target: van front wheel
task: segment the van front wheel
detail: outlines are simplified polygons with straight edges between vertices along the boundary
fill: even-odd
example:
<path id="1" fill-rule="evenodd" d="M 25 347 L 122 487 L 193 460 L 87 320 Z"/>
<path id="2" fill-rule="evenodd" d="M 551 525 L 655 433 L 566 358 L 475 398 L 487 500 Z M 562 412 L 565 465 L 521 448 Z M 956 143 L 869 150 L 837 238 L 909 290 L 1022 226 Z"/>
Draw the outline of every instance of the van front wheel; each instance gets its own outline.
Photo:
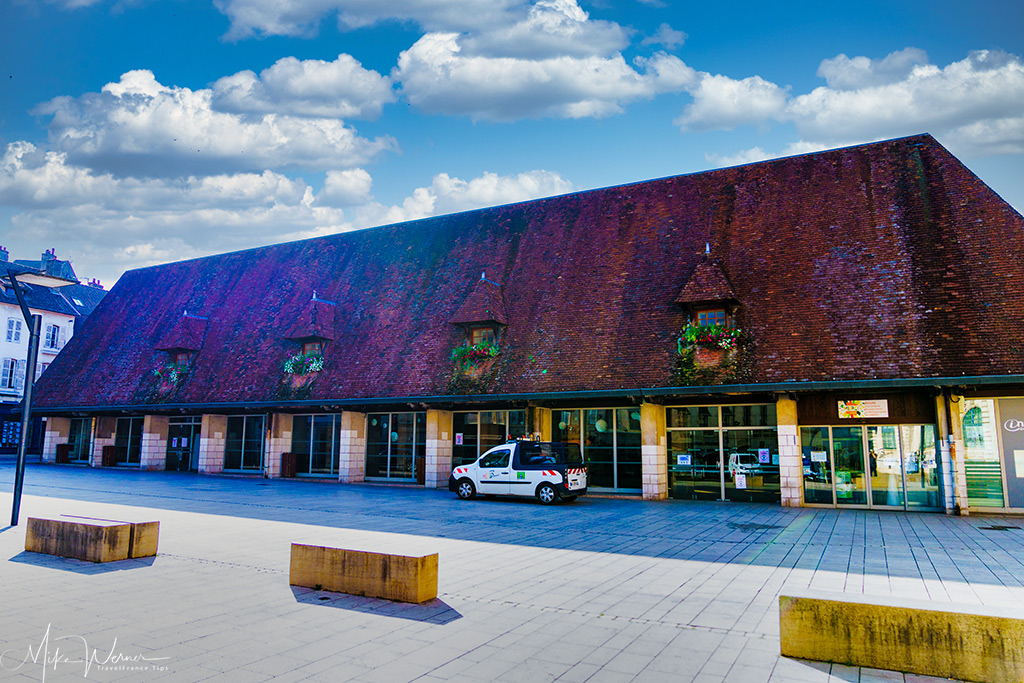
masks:
<path id="1" fill-rule="evenodd" d="M 536 494 L 538 499 L 542 504 L 549 505 L 558 501 L 558 494 L 555 488 L 551 484 L 545 483 L 539 486 Z"/>
<path id="2" fill-rule="evenodd" d="M 468 500 L 473 499 L 476 493 L 474 485 L 470 479 L 463 479 L 458 482 L 456 491 L 459 498 L 463 500 Z"/>

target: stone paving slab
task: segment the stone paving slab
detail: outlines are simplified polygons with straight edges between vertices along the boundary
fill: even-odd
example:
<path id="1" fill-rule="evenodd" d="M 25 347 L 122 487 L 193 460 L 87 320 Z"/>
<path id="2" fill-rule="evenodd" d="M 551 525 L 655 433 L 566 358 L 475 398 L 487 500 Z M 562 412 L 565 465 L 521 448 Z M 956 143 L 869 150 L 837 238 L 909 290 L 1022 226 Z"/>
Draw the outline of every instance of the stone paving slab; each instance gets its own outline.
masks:
<path id="1" fill-rule="evenodd" d="M 767 505 L 664 502 L 588 497 L 569 505 L 544 507 L 527 500 L 460 501 L 446 491 L 54 466 L 29 467 L 21 515 L 74 514 L 109 517 L 132 512 L 161 520 L 160 555 L 100 565 L 24 552 L 24 525 L 0 529 L 0 581 L 3 603 L 0 625 L 0 681 L 44 680 L 42 660 L 32 662 L 41 645 L 50 657 L 46 680 L 146 681 L 650 681 L 935 681 L 924 677 L 780 658 L 777 595 L 807 588 L 930 598 L 939 602 L 1024 605 L 1024 530 L 990 531 L 992 525 L 1023 526 L 1021 519 L 783 508 Z M 409 554 L 439 552 L 438 599 L 420 606 L 288 586 L 288 561 L 292 541 Z M 0 463 L 0 513 L 10 511 L 12 469 Z M 85 651 L 93 663 L 77 662 Z"/>

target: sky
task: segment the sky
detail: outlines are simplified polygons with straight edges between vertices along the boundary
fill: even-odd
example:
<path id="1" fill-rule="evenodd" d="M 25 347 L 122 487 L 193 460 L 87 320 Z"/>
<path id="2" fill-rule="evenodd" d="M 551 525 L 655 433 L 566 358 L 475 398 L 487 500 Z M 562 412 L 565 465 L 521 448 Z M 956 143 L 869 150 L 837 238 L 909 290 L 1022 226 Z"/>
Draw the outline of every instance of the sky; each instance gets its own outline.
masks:
<path id="1" fill-rule="evenodd" d="M 48 248 L 72 262 L 80 279 L 97 278 L 108 288 L 128 269 L 431 216 L 926 132 L 930 133 L 1020 212 L 1024 207 L 1024 4 L 1018 0 L 865 0 L 861 2 L 706 3 L 653 0 L 0 0 L 0 242 L 15 259 L 36 259 Z"/>

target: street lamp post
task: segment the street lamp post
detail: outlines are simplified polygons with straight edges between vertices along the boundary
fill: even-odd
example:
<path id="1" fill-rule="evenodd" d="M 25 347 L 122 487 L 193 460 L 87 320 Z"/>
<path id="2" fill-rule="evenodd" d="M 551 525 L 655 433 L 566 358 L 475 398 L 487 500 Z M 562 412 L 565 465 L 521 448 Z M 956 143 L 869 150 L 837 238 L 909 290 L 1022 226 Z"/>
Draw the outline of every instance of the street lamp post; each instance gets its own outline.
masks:
<path id="1" fill-rule="evenodd" d="M 18 522 L 26 461 L 26 453 L 31 413 L 32 398 L 42 318 L 38 315 L 33 315 L 26 304 L 15 275 L 9 267 L 7 271 L 28 329 L 30 334 L 29 341 L 28 355 L 26 361 L 24 392 L 22 407 L 22 420 L 15 481 L 11 522 L 11 526 L 17 526 Z"/>

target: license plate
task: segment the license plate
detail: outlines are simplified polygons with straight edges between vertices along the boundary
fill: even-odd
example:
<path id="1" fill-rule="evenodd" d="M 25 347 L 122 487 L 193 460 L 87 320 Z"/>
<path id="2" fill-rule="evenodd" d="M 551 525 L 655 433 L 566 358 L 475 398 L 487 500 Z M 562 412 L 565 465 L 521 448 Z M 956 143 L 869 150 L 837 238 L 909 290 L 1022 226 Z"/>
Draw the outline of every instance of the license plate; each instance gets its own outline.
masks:
<path id="1" fill-rule="evenodd" d="M 583 488 L 583 482 L 582 477 L 578 476 L 572 476 L 568 479 L 567 486 L 567 490 L 575 490 Z"/>

